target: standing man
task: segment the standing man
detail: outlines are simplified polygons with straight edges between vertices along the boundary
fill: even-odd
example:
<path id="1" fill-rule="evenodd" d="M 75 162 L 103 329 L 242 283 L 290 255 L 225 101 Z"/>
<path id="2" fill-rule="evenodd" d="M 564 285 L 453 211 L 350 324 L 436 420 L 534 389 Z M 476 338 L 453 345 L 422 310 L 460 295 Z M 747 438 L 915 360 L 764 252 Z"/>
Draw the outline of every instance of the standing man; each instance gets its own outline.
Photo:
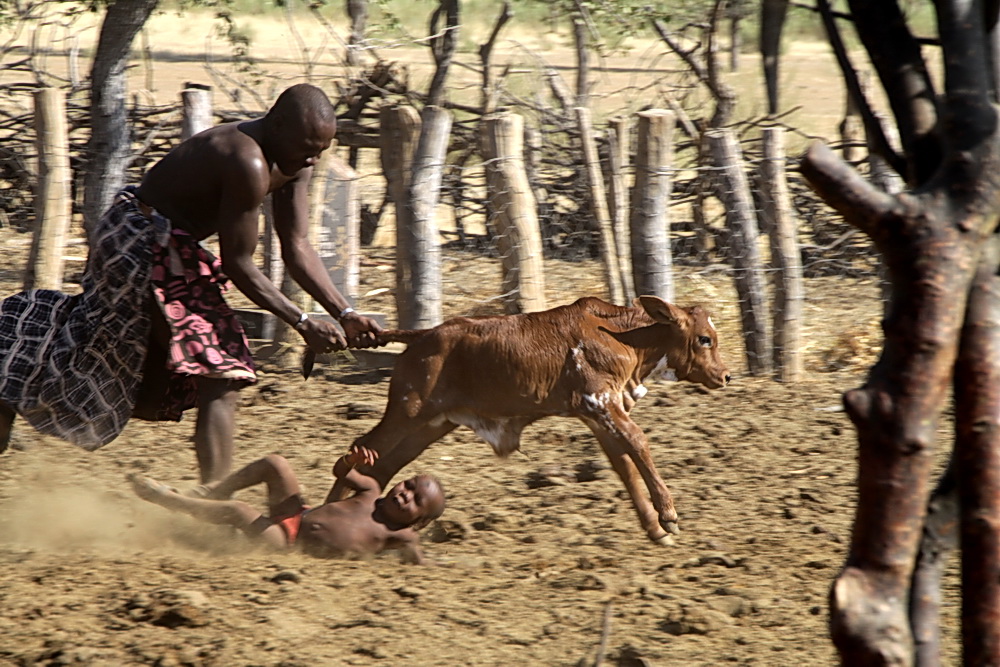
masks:
<path id="1" fill-rule="evenodd" d="M 313 352 L 325 353 L 349 347 L 375 347 L 379 324 L 356 313 L 333 284 L 309 238 L 309 185 L 315 163 L 335 138 L 336 120 L 332 104 L 319 87 L 300 83 L 285 90 L 263 118 L 211 127 L 180 144 L 150 169 L 138 187 L 125 188 L 89 236 L 92 242 L 81 294 L 72 296 L 48 290 L 25 291 L 0 302 L 0 451 L 5 448 L 15 413 L 40 430 L 93 450 L 116 438 L 129 417 L 176 421 L 187 408 L 198 407 L 194 441 L 202 483 L 221 480 L 231 469 L 238 390 L 257 380 L 243 329 L 221 294 L 227 278 L 252 301 L 295 328 Z M 339 322 L 344 334 L 329 322 L 308 317 L 263 275 L 252 259 L 257 244 L 260 207 L 268 193 L 272 195 L 275 228 L 288 274 Z M 198 243 L 215 233 L 221 256 L 218 260 Z"/>

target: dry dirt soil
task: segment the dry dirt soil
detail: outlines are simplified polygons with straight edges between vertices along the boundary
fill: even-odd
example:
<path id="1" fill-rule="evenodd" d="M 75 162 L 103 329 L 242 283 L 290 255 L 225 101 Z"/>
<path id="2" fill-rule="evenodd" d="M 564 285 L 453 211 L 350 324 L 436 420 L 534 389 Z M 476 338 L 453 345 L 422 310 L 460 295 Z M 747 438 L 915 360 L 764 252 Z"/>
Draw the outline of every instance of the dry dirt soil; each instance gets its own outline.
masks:
<path id="1" fill-rule="evenodd" d="M 841 392 L 861 384 L 877 347 L 878 292 L 872 283 L 830 278 L 808 282 L 805 377 L 791 385 L 746 375 L 738 333 L 738 313 L 728 277 L 689 275 L 681 278 L 682 301 L 700 300 L 715 307 L 724 354 L 736 377 L 730 387 L 713 393 L 690 384 L 654 384 L 632 413 L 648 435 L 654 460 L 675 496 L 683 531 L 672 548 L 646 541 L 618 479 L 608 471 L 596 440 L 580 422 L 552 417 L 527 429 L 520 454 L 501 461 L 472 432 L 462 428 L 432 447 L 406 471 L 438 475 L 446 488 L 450 505 L 441 520 L 424 531 L 430 567 L 404 566 L 390 553 L 367 562 L 327 561 L 251 548 L 240 535 L 147 505 L 130 494 L 124 475 L 138 471 L 182 486 L 195 484 L 191 418 L 177 424 L 130 423 L 118 440 L 92 454 L 26 429 L 15 430 L 14 447 L 0 458 L 0 665 L 577 665 L 605 650 L 605 665 L 828 665 L 837 662 L 826 631 L 828 587 L 844 559 L 855 503 L 856 446 L 852 426 L 839 408 Z M 322 498 L 331 482 L 329 467 L 352 440 L 374 426 L 384 405 L 388 372 L 347 358 L 328 360 L 307 383 L 293 370 L 265 362 L 258 385 L 245 391 L 239 414 L 238 463 L 275 451 L 291 459 L 312 499 Z M 600 278 L 598 265 L 550 263 L 549 293 L 554 304 L 580 294 Z M 500 276 L 493 260 L 448 255 L 449 284 L 496 286 Z M 391 250 L 368 250 L 367 288 L 376 289 L 392 279 L 376 269 L 391 262 Z M 957 664 L 955 577 L 951 574 L 945 607 L 951 664 Z M 452 291 L 455 310 L 473 311 L 459 291 Z M 3 246 L 16 249 L 25 239 L 6 234 Z M 244 499 L 262 503 L 262 494 L 247 491 Z"/>
<path id="2" fill-rule="evenodd" d="M 130 423 L 117 441 L 91 454 L 21 427 L 0 464 L 0 665 L 283 665 L 552 665 L 603 664 L 812 666 L 837 663 L 827 632 L 827 591 L 845 556 L 855 505 L 856 443 L 853 428 L 839 407 L 841 392 L 860 385 L 879 350 L 879 294 L 874 282 L 832 278 L 809 280 L 806 296 L 805 376 L 790 385 L 746 374 L 732 282 L 725 274 L 678 271 L 678 303 L 703 302 L 716 313 L 723 352 L 735 375 L 731 387 L 713 393 L 689 384 L 654 384 L 632 413 L 649 438 L 654 460 L 675 497 L 683 530 L 672 548 L 647 542 L 618 479 L 607 469 L 596 441 L 583 424 L 563 419 L 543 420 L 525 431 L 521 453 L 500 461 L 468 429 L 460 429 L 432 447 L 405 472 L 436 474 L 448 490 L 448 511 L 423 534 L 432 566 L 402 566 L 392 553 L 364 562 L 319 560 L 253 548 L 239 535 L 145 504 L 130 493 L 124 475 L 138 471 L 184 487 L 195 483 L 191 417 L 178 424 Z M 388 371 L 345 356 L 322 363 L 308 382 L 278 363 L 264 362 L 258 385 L 243 392 L 236 463 L 278 451 L 291 459 L 312 499 L 319 500 L 330 486 L 330 466 L 354 439 L 374 426 L 385 403 Z M 490 312 L 500 285 L 497 262 L 473 255 L 445 254 L 446 314 Z M 547 262 L 547 290 L 552 305 L 602 292 L 596 263 Z M 392 314 L 392 249 L 367 248 L 363 268 L 363 292 L 385 290 L 363 302 L 366 309 Z M 0 294 L 17 292 L 28 236 L 1 229 Z M 945 598 L 946 664 L 958 664 L 956 578 L 951 572 Z M 246 491 L 245 500 L 262 502 L 260 493 Z M 66 251 L 79 259 L 83 251 L 77 244 Z"/>

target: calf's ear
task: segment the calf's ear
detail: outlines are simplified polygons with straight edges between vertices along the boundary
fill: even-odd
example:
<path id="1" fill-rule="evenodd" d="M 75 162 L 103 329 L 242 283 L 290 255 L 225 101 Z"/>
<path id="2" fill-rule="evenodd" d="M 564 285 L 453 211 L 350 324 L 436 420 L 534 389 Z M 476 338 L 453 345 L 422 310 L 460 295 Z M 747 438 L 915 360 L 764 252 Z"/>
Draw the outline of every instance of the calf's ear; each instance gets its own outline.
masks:
<path id="1" fill-rule="evenodd" d="M 687 321 L 688 315 L 686 311 L 655 296 L 649 295 L 642 295 L 637 298 L 638 304 L 656 321 L 668 324 L 672 323 L 680 325 Z"/>

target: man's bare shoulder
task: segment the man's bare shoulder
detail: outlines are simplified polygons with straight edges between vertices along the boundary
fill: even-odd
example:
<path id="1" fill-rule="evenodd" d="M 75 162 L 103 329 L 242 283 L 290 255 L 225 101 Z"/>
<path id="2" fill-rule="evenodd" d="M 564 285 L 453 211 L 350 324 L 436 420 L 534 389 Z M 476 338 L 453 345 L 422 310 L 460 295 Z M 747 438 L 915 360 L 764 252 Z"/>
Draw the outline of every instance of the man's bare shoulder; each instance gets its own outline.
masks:
<path id="1" fill-rule="evenodd" d="M 258 141 L 246 129 L 247 123 L 240 121 L 234 121 L 209 128 L 193 136 L 179 148 L 188 148 L 184 153 L 210 159 L 213 154 L 230 158 L 234 156 L 249 160 L 262 159 L 262 150 Z"/>

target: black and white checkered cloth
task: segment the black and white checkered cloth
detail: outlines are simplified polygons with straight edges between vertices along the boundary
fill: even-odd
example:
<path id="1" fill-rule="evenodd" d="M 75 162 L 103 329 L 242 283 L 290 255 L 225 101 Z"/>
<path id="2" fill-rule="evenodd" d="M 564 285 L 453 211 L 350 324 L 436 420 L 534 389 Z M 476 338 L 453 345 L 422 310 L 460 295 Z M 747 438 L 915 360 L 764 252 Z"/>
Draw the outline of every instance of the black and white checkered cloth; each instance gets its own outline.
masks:
<path id="1" fill-rule="evenodd" d="M 166 242 L 170 223 L 158 214 L 148 219 L 140 210 L 130 187 L 120 193 L 95 230 L 80 295 L 69 295 L 50 290 L 33 290 L 19 293 L 0 302 L 0 400 L 15 409 L 19 415 L 39 431 L 65 439 L 90 451 L 98 448 L 117 438 L 132 412 L 146 354 L 150 323 L 145 306 L 151 294 L 152 244 Z"/>

